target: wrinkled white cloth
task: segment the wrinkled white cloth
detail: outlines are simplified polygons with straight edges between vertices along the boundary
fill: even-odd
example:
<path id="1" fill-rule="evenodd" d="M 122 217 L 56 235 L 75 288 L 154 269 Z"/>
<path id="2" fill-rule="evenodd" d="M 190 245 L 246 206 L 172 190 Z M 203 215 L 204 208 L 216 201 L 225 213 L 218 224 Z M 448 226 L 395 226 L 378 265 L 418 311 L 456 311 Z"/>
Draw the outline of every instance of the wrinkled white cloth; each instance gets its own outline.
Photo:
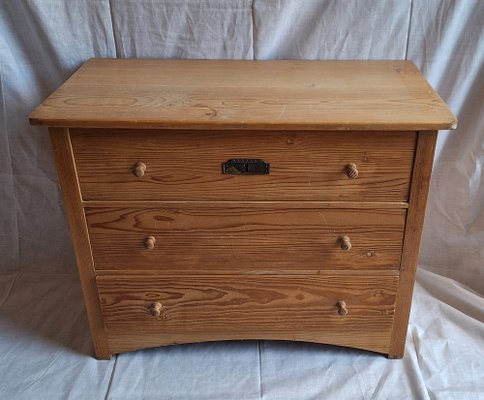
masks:
<path id="1" fill-rule="evenodd" d="M 474 0 L 203 0 L 0 0 L 0 398 L 17 399 L 125 399 L 372 399 L 484 399 L 484 300 L 480 294 L 484 293 L 484 28 L 484 1 Z M 92 359 L 86 319 L 56 173 L 46 128 L 28 126 L 28 114 L 90 57 L 221 58 L 252 59 L 412 59 L 456 115 L 460 123 L 456 131 L 440 133 L 422 243 L 421 258 L 404 360 L 393 360 L 360 351 L 313 344 L 257 341 L 196 344 L 154 349 L 120 355 L 107 362 Z"/>

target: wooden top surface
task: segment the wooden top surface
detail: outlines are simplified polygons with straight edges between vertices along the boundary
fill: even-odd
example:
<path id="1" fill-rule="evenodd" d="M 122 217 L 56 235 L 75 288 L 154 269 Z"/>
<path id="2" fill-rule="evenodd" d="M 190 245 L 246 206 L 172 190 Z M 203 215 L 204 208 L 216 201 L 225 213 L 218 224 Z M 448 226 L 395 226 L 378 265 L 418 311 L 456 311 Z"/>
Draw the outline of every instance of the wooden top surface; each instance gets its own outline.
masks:
<path id="1" fill-rule="evenodd" d="M 456 119 L 445 104 L 430 86 L 412 62 L 408 61 L 258 61 L 188 60 L 109 59 L 91 59 L 29 115 L 31 123 L 59 127 L 173 128 L 178 129 L 267 129 L 356 130 L 427 130 L 452 129 L 456 127 Z"/>

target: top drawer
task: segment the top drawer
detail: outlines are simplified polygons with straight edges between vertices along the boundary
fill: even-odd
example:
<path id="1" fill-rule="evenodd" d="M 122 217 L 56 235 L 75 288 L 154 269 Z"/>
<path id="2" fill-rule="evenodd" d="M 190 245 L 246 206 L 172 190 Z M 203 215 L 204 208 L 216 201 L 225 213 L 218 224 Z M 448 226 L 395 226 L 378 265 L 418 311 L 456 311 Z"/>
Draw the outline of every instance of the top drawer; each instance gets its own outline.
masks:
<path id="1" fill-rule="evenodd" d="M 326 132 L 252 131 L 200 131 L 73 129 L 71 135 L 83 200 L 217 200 L 238 201 L 249 200 L 376 201 L 407 201 L 416 137 L 416 132 Z M 269 164 L 269 173 L 261 175 L 235 175 L 222 173 L 222 164 L 231 159 L 262 159 Z M 135 170 L 136 163 L 142 163 L 146 168 Z M 349 164 L 354 164 L 352 170 L 347 169 Z"/>

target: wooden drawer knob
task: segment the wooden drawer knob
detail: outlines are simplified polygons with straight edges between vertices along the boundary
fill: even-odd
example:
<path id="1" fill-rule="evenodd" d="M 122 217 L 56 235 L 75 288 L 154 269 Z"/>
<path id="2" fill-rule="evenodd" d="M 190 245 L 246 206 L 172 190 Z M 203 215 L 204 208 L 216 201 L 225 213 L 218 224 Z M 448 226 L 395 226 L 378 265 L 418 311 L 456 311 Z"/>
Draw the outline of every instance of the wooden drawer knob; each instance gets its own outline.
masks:
<path id="1" fill-rule="evenodd" d="M 141 177 L 145 174 L 147 166 L 142 162 L 140 161 L 136 163 L 133 169 L 134 176 Z"/>
<path id="2" fill-rule="evenodd" d="M 151 236 L 147 236 L 144 241 L 144 245 L 145 249 L 149 250 L 153 250 L 155 246 L 156 241 L 155 237 Z"/>
<path id="3" fill-rule="evenodd" d="M 340 246 L 343 251 L 347 251 L 351 250 L 352 246 L 350 239 L 348 236 L 342 236 L 340 239 Z"/>
<path id="4" fill-rule="evenodd" d="M 345 169 L 347 177 L 351 179 L 356 179 L 358 176 L 358 170 L 356 164 L 352 163 L 346 165 Z"/>
<path id="5" fill-rule="evenodd" d="M 338 313 L 339 315 L 344 316 L 348 314 L 348 309 L 346 304 L 345 301 L 338 301 L 337 303 Z"/>
<path id="6" fill-rule="evenodd" d="M 148 309 L 148 310 L 150 314 L 151 315 L 155 317 L 159 317 L 163 308 L 163 305 L 159 302 L 153 302 Z"/>

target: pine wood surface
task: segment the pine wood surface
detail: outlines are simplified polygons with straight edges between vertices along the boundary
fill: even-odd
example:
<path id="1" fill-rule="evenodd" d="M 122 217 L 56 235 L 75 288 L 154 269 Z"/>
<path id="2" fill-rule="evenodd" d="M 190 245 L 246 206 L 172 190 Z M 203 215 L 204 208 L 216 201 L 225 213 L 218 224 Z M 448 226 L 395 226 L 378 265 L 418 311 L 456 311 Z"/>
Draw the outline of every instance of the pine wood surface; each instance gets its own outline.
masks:
<path id="1" fill-rule="evenodd" d="M 335 329 L 327 330 L 307 328 L 303 330 L 289 329 L 285 331 L 271 331 L 269 327 L 252 331 L 213 333 L 200 332 L 192 333 L 184 331 L 173 333 L 143 331 L 113 332 L 107 331 L 109 347 L 113 354 L 154 347 L 181 344 L 216 341 L 263 340 L 302 341 L 330 345 L 343 346 L 386 354 L 388 353 L 391 322 L 378 331 L 363 330 L 359 326 L 357 335 L 353 330 L 349 331 Z"/>
<path id="2" fill-rule="evenodd" d="M 56 128 L 50 128 L 49 131 L 64 201 L 64 207 L 69 225 L 83 293 L 92 340 L 96 357 L 100 359 L 109 359 L 110 355 L 100 307 L 95 278 L 93 260 L 89 241 L 89 237 L 84 213 L 82 206 L 79 183 L 77 179 L 71 144 L 68 129 Z"/>
<path id="3" fill-rule="evenodd" d="M 354 347 L 383 353 L 394 359 L 403 355 L 437 130 L 455 128 L 457 120 L 410 61 L 233 61 L 94 59 L 85 64 L 30 115 L 31 123 L 49 126 L 82 285 L 96 357 L 109 358 L 111 354 L 153 346 L 215 340 L 263 339 L 300 340 Z M 263 159 L 271 165 L 269 175 L 222 175 L 222 162 L 233 159 Z"/>
<path id="4" fill-rule="evenodd" d="M 265 271 L 291 270 L 317 273 L 326 269 L 398 269 L 400 264 L 406 209 L 329 209 L 309 207 L 287 208 L 285 202 L 278 202 L 268 206 L 247 206 L 243 203 L 233 204 L 229 207 L 212 204 L 171 205 L 160 208 L 85 208 L 96 269 L 123 269 L 140 270 L 155 269 L 165 273 L 194 273 L 203 275 L 209 273 L 235 273 Z M 342 236 L 348 236 L 352 248 L 345 252 L 341 247 Z M 152 235 L 156 241 L 151 250 L 146 248 L 144 240 Z"/>
<path id="5" fill-rule="evenodd" d="M 265 129 L 410 130 L 453 129 L 456 124 L 456 119 L 411 61 L 282 61 L 177 60 L 107 59 L 92 59 L 85 63 L 81 68 L 30 115 L 31 123 L 52 126 L 79 127 L 180 128 L 222 129 Z"/>
<path id="6" fill-rule="evenodd" d="M 240 202 L 226 201 L 163 201 L 151 200 L 135 201 L 131 200 L 128 202 L 120 200 L 85 200 L 81 202 L 85 208 L 121 208 L 129 205 L 130 208 L 155 208 L 192 206 L 199 206 L 203 207 L 211 205 L 228 208 L 239 207 Z M 287 209 L 310 208 L 318 208 L 371 209 L 408 209 L 408 203 L 404 202 L 369 202 L 353 201 L 349 202 L 341 201 L 290 201 L 284 201 L 284 207 Z M 275 201 L 250 201 L 244 203 L 244 207 L 253 208 L 257 208 L 261 206 L 266 206 L 271 207 L 281 202 Z"/>
<path id="7" fill-rule="evenodd" d="M 430 180 L 432 171 L 433 159 L 437 135 L 437 131 L 423 131 L 419 133 L 414 167 L 413 172 L 409 209 L 408 210 L 402 259 L 400 280 L 396 305 L 397 314 L 395 320 L 389 354 L 389 358 L 403 358 L 415 278 L 419 255 L 420 244 L 425 214 L 427 198 L 430 185 Z"/>
<path id="8" fill-rule="evenodd" d="M 224 132 L 184 131 L 72 130 L 72 140 L 84 200 L 207 200 L 228 201 L 251 200 L 384 201 L 407 201 L 416 137 L 415 132 L 326 132 L 323 136 L 316 132 Z M 270 163 L 270 173 L 266 175 L 232 175 L 222 174 L 221 163 L 234 158 L 262 159 Z M 354 162 L 359 172 L 357 179 L 349 179 L 345 167 Z M 138 178 L 133 171 L 139 161 L 146 165 L 144 175 Z"/>
<path id="9" fill-rule="evenodd" d="M 130 334 L 136 338 L 138 346 L 143 344 L 143 333 L 159 333 L 163 335 L 172 334 L 172 343 L 202 339 L 215 340 L 251 337 L 257 332 L 259 338 L 292 340 L 306 335 L 316 341 L 326 342 L 331 335 L 330 343 L 362 347 L 361 336 L 365 336 L 366 347 L 384 352 L 388 349 L 394 313 L 395 292 L 399 276 L 326 276 L 322 277 L 268 276 L 241 276 L 181 277 L 125 276 L 114 275 L 96 277 L 106 325 L 110 336 Z M 149 309 L 155 301 L 162 304 L 161 316 L 153 316 Z M 337 303 L 343 299 L 348 309 L 348 315 L 339 315 Z M 157 344 L 168 344 L 166 337 L 160 336 Z M 182 336 L 177 338 L 179 332 Z"/>

